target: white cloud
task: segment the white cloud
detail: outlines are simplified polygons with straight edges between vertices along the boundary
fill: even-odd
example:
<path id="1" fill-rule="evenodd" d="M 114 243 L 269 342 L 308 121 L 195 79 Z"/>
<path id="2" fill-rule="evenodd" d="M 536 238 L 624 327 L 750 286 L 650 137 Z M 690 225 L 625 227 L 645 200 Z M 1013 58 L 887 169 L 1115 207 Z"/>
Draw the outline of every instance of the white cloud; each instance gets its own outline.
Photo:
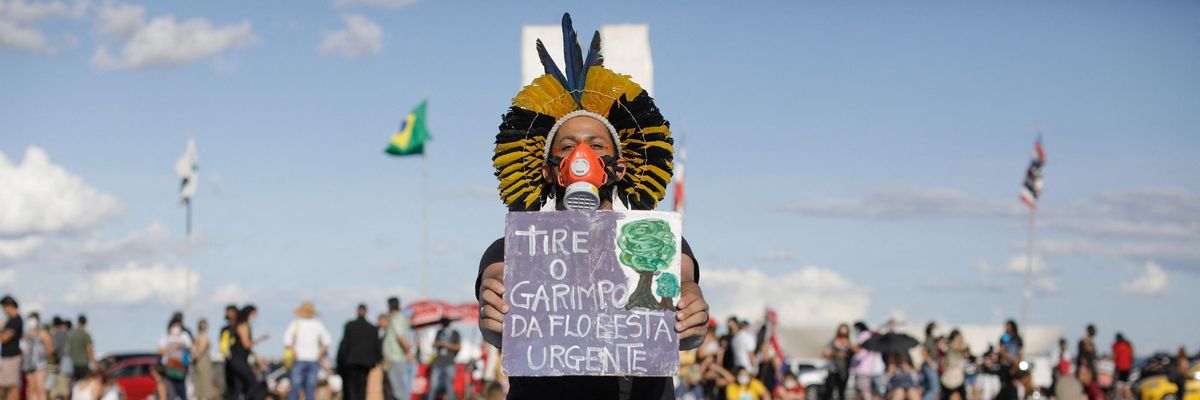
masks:
<path id="1" fill-rule="evenodd" d="M 90 228 L 120 213 L 124 207 L 115 197 L 98 191 L 62 167 L 51 162 L 46 152 L 37 146 L 26 149 L 24 160 L 19 164 L 12 164 L 5 155 L 0 152 L 0 236 L 19 237 L 44 233 L 74 232 Z"/>
<path id="2" fill-rule="evenodd" d="M 222 305 L 227 304 L 243 304 L 251 301 L 252 299 L 249 292 L 236 283 L 229 283 L 221 286 L 214 290 L 209 300 L 214 304 Z"/>
<path id="3" fill-rule="evenodd" d="M 1016 273 L 1023 274 L 1029 266 L 1029 260 L 1027 255 L 1012 255 L 1004 270 L 1010 273 Z M 1032 272 L 1037 273 L 1044 271 L 1046 267 L 1045 259 L 1040 255 L 1034 255 L 1032 262 Z"/>
<path id="4" fill-rule="evenodd" d="M 1168 241 L 1142 242 L 1113 242 L 1089 239 L 1042 240 L 1038 245 L 1041 252 L 1054 255 L 1095 256 L 1130 259 L 1143 259 L 1150 258 L 1195 261 L 1200 260 L 1200 239 L 1176 242 Z"/>
<path id="5" fill-rule="evenodd" d="M 334 0 L 334 5 L 339 7 L 354 6 L 370 6 L 392 8 L 400 8 L 416 4 L 419 0 Z"/>
<path id="6" fill-rule="evenodd" d="M 1012 202 L 997 202 L 973 198 L 958 189 L 935 187 L 910 187 L 880 190 L 860 199 L 835 199 L 795 203 L 783 205 L 780 209 L 807 215 L 856 218 L 887 219 L 922 217 L 957 216 L 1006 216 L 1020 214 L 1021 206 Z"/>
<path id="7" fill-rule="evenodd" d="M 870 305 L 870 295 L 868 290 L 855 284 L 831 269 L 815 266 L 808 266 L 783 274 L 770 274 L 754 268 L 706 268 L 702 277 L 706 298 L 715 317 L 722 318 L 732 314 L 742 318 L 758 318 L 767 307 L 788 311 L 780 314 L 780 324 L 788 325 L 830 324 L 864 318 Z"/>
<path id="8" fill-rule="evenodd" d="M 1049 276 L 1040 276 L 1034 282 L 1034 287 L 1036 291 L 1042 294 L 1050 295 L 1059 294 L 1059 288 L 1055 279 Z"/>
<path id="9" fill-rule="evenodd" d="M 0 269 L 0 286 L 10 286 L 16 283 L 18 275 L 18 271 L 14 269 L 8 268 L 10 269 Z"/>
<path id="10" fill-rule="evenodd" d="M 42 32 L 33 27 L 20 25 L 14 22 L 0 19 L 0 48 L 5 48 L 13 50 L 19 50 L 40 53 L 49 53 L 54 50 Z"/>
<path id="11" fill-rule="evenodd" d="M 78 0 L 73 6 L 59 1 L 47 2 L 27 2 L 23 0 L 0 0 L 0 49 L 5 49 L 47 54 L 54 54 L 58 49 L 36 25 L 45 20 L 59 18 L 80 18 L 85 14 L 90 2 L 86 0 Z M 70 39 L 65 39 L 62 47 L 71 47 Z"/>
<path id="12" fill-rule="evenodd" d="M 39 247 L 45 240 L 40 236 L 32 235 L 21 238 L 12 240 L 6 240 L 0 239 L 0 260 L 5 259 L 20 259 Z"/>
<path id="13" fill-rule="evenodd" d="M 234 25 L 214 26 L 204 18 L 193 18 L 178 22 L 173 15 L 158 16 L 146 23 L 143 7 L 106 3 L 100 12 L 97 30 L 121 41 L 123 45 L 117 54 L 111 54 L 106 46 L 98 47 L 91 60 L 93 66 L 100 69 L 139 69 L 180 65 L 217 54 L 230 49 L 243 47 L 258 41 L 252 33 L 252 25 L 248 20 Z"/>
<path id="14" fill-rule="evenodd" d="M 324 33 L 323 38 L 317 48 L 321 54 L 335 54 L 350 58 L 361 58 L 379 53 L 383 46 L 383 31 L 378 25 L 361 15 L 352 14 L 343 16 L 346 23 L 346 29 Z"/>
<path id="15" fill-rule="evenodd" d="M 133 304 L 149 302 L 155 302 L 171 304 L 183 304 L 185 289 L 190 288 L 190 292 L 194 295 L 199 284 L 199 276 L 183 266 L 168 267 L 161 263 L 145 264 L 131 262 L 123 266 L 97 271 L 85 278 L 76 280 L 71 290 L 67 292 L 65 299 L 70 304 L 94 304 L 98 303 L 119 304 Z"/>
<path id="16" fill-rule="evenodd" d="M 0 18 L 21 23 L 33 23 L 52 18 L 82 18 L 89 6 L 89 1 L 83 0 L 76 1 L 74 5 L 68 5 L 60 1 L 42 2 L 28 2 L 24 0 L 0 0 Z"/>
<path id="17" fill-rule="evenodd" d="M 1167 292 L 1168 277 L 1167 273 L 1163 268 L 1153 261 L 1147 261 L 1142 268 L 1142 273 L 1135 278 L 1131 282 L 1122 283 L 1120 289 L 1122 293 L 1137 295 L 1163 295 Z"/>
<path id="18" fill-rule="evenodd" d="M 77 247 L 80 254 L 91 263 L 103 265 L 129 261 L 158 259 L 172 250 L 172 244 L 168 232 L 159 221 L 155 221 L 145 229 L 136 231 L 118 239 L 111 239 L 97 235 L 93 235 Z"/>
<path id="19" fill-rule="evenodd" d="M 121 40 L 129 40 L 140 29 L 145 25 L 145 8 L 140 6 L 129 4 L 117 4 L 111 1 L 106 1 L 97 14 L 97 31 L 102 34 Z"/>
<path id="20" fill-rule="evenodd" d="M 770 250 L 762 254 L 755 256 L 755 261 L 764 262 L 791 262 L 797 259 L 798 255 L 792 252 L 781 250 Z"/>

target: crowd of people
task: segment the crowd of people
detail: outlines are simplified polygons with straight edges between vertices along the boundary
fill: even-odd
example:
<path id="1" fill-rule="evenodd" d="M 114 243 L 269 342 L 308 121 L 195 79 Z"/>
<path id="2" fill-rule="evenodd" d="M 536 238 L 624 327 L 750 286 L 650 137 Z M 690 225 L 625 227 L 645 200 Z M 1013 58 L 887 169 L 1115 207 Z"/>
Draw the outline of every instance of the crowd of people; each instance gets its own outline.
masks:
<path id="1" fill-rule="evenodd" d="M 769 317 L 754 330 L 747 321 L 732 317 L 727 320 L 723 335 L 718 336 L 716 321 L 711 321 L 706 339 L 692 362 L 684 355 L 676 397 L 682 399 L 717 399 L 742 400 L 814 398 L 844 400 L 850 398 L 862 400 L 1023 400 L 1037 390 L 1045 397 L 1063 399 L 1135 399 L 1131 383 L 1134 370 L 1134 345 L 1121 333 L 1116 333 L 1110 352 L 1100 352 L 1094 325 L 1088 325 L 1073 354 L 1066 338 L 1061 338 L 1051 357 L 1052 380 L 1049 387 L 1035 388 L 1031 376 L 1032 364 L 1024 360 L 1024 341 L 1016 321 L 1007 321 L 1000 336 L 981 352 L 972 351 L 960 329 L 943 333 L 935 321 L 925 325 L 923 341 L 913 338 L 913 345 L 905 350 L 883 352 L 870 349 L 865 344 L 873 338 L 897 333 L 894 320 L 879 329 L 872 329 L 864 322 L 840 324 L 823 349 L 825 381 L 808 387 L 818 393 L 807 393 L 776 343 Z M 1167 368 L 1170 376 L 1182 388 L 1190 366 L 1186 350 L 1181 347 Z"/>
<path id="2" fill-rule="evenodd" d="M 15 299 L 7 295 L 0 300 L 5 316 L 0 339 L 0 400 L 114 400 L 124 398 L 106 369 L 124 358 L 145 357 L 155 358 L 148 372 L 154 383 L 153 399 L 190 400 L 333 399 L 339 397 L 349 400 L 405 400 L 413 398 L 413 384 L 421 359 L 428 359 L 428 399 L 455 399 L 455 358 L 462 346 L 462 338 L 449 319 L 442 318 L 430 354 L 423 355 L 407 317 L 401 311 L 399 299 L 394 297 L 387 300 L 387 312 L 378 316 L 374 323 L 368 320 L 366 303 L 358 306 L 354 318 L 345 324 L 339 347 L 332 349 L 332 335 L 319 318 L 314 303 L 306 302 L 297 308 L 284 334 L 284 359 L 274 362 L 255 351 L 269 336 L 254 336 L 253 326 L 259 310 L 253 305 L 225 307 L 225 325 L 213 342 L 208 335 L 208 321 L 201 319 L 190 330 L 181 312 L 173 313 L 157 343 L 156 353 L 112 355 L 97 360 L 85 315 L 79 315 L 75 322 L 56 316 L 45 325 L 36 311 L 23 316 Z"/>
<path id="3" fill-rule="evenodd" d="M 1048 396 L 1063 399 L 1135 399 L 1130 385 L 1134 370 L 1134 345 L 1119 332 L 1107 352 L 1101 350 L 1095 326 L 1089 325 L 1072 353 L 1068 339 L 1062 338 L 1051 355 L 1052 381 L 1048 388 L 1034 388 L 1020 330 L 1014 321 L 1006 321 L 1002 335 L 980 353 L 972 350 L 958 328 L 943 333 L 934 321 L 925 326 L 923 340 L 897 351 L 876 351 L 867 341 L 897 332 L 893 321 L 873 330 L 864 321 L 839 325 L 823 348 L 825 381 L 805 388 L 776 342 L 772 312 L 759 325 L 731 316 L 721 328 L 711 320 L 702 345 L 694 351 L 682 352 L 675 394 L 678 399 L 764 400 L 768 399 L 1009 400 L 1024 399 L 1036 389 L 1048 389 Z M 268 336 L 254 336 L 253 323 L 259 313 L 254 305 L 225 307 L 225 324 L 213 342 L 208 338 L 208 322 L 201 318 L 190 331 L 181 312 L 172 314 L 159 340 L 153 369 L 154 399 L 240 400 L 297 399 L 399 400 L 411 398 L 420 360 L 426 360 L 425 391 L 429 399 L 455 399 L 456 356 L 462 348 L 462 338 L 449 319 L 442 318 L 432 344 L 432 354 L 424 354 L 398 298 L 387 299 L 387 312 L 369 321 L 367 304 L 359 304 L 353 318 L 344 325 L 340 343 L 334 350 L 332 335 L 319 318 L 314 304 L 306 301 L 297 308 L 283 335 L 284 360 L 272 363 L 255 351 Z M 104 368 L 114 362 L 112 356 L 97 360 L 84 314 L 71 321 L 55 315 L 47 325 L 36 311 L 23 316 L 14 297 L 0 298 L 5 320 L 0 336 L 0 400 L 101 400 L 118 399 Z M 1186 372 L 1190 366 L 1184 348 L 1163 368 Z"/>

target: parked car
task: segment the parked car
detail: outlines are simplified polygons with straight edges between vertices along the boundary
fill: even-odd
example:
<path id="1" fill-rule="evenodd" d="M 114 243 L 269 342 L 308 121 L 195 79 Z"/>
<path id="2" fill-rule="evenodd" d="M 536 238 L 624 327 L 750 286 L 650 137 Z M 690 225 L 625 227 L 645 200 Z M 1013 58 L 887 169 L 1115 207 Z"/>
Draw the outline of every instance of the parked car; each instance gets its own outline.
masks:
<path id="1" fill-rule="evenodd" d="M 125 400 L 141 400 L 156 394 L 157 384 L 152 372 L 160 363 L 158 356 L 145 354 L 131 355 L 124 355 L 105 357 L 103 368 L 105 380 L 117 386 L 122 394 L 121 398 Z"/>
<path id="2" fill-rule="evenodd" d="M 795 357 L 787 360 L 787 365 L 791 372 L 797 376 L 798 383 L 805 388 L 805 397 L 808 399 L 814 399 L 818 398 L 825 383 L 828 375 L 828 360 L 821 358 Z"/>

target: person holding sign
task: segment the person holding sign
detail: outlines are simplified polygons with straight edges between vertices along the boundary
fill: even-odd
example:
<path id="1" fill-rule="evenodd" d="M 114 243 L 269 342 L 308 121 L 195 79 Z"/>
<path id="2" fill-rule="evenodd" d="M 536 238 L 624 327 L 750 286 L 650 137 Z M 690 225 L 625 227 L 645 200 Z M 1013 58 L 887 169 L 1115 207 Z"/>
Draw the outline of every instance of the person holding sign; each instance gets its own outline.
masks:
<path id="1" fill-rule="evenodd" d="M 646 91 L 628 77 L 602 67 L 599 33 L 594 35 L 585 59 L 569 16 L 564 14 L 565 72 L 556 65 L 539 39 L 538 52 L 546 72 L 517 94 L 499 129 L 493 161 L 501 198 L 511 212 L 548 212 L 568 210 L 652 210 L 663 197 L 672 172 L 673 144 L 668 124 Z M 693 350 L 703 342 L 709 317 L 708 306 L 699 287 L 699 266 L 685 239 L 675 246 L 670 228 L 660 243 L 676 253 L 665 252 L 657 263 L 645 264 L 647 258 L 633 253 L 634 262 L 620 261 L 643 277 L 629 288 L 623 305 L 638 315 L 674 315 L 670 336 L 678 341 L 678 350 Z M 564 374 L 560 376 L 510 376 L 509 399 L 569 398 L 630 399 L 671 399 L 675 397 L 670 376 L 657 376 Z M 480 305 L 480 328 L 485 340 L 503 350 L 506 314 L 512 311 L 506 299 L 505 272 L 505 239 L 496 240 L 483 254 L 475 288 Z M 581 240 L 576 230 L 568 241 L 557 235 L 542 235 L 552 251 L 569 249 L 578 254 Z M 639 235 L 637 240 L 657 235 L 644 234 L 668 226 L 647 223 L 628 229 Z M 669 263 L 678 263 L 678 276 L 661 272 Z M 678 357 L 673 347 L 668 354 L 650 354 L 651 358 Z M 590 268 L 585 264 L 567 265 L 564 260 L 558 268 Z M 646 318 L 638 321 L 646 324 L 645 336 L 655 329 Z M 576 300 L 592 293 L 583 288 Z M 553 330 L 553 318 L 547 324 Z"/>

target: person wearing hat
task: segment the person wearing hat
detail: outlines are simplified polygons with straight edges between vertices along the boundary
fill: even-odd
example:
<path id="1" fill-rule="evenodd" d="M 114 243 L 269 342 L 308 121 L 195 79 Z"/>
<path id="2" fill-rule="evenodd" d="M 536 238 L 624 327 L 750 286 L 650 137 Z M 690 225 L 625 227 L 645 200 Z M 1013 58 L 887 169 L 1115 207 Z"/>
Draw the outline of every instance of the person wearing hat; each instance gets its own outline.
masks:
<path id="1" fill-rule="evenodd" d="M 291 322 L 284 336 L 285 348 L 293 354 L 294 360 L 292 364 L 290 380 L 292 387 L 287 396 L 288 400 L 295 400 L 302 389 L 307 400 L 313 400 L 317 381 L 317 377 L 327 349 L 331 343 L 331 336 L 323 323 L 315 318 L 318 314 L 312 301 L 305 301 L 294 312 L 296 319 Z"/>

